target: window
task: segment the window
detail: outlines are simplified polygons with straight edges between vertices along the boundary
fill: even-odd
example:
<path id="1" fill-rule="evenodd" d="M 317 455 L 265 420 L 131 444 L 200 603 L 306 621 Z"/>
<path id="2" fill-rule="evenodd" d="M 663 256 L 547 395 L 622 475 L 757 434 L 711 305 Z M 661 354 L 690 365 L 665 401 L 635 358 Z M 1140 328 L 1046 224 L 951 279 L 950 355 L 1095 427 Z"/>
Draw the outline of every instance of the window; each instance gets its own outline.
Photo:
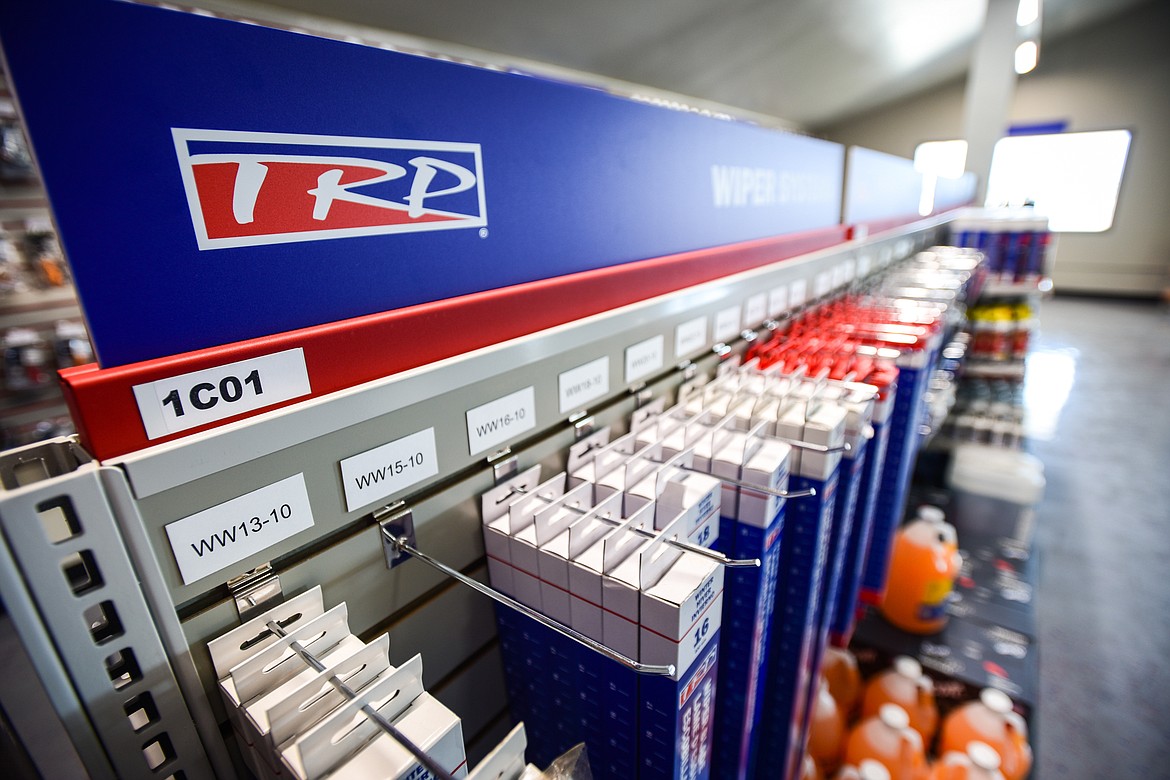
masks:
<path id="1" fill-rule="evenodd" d="M 1102 232 L 1112 226 L 1120 184 L 1132 136 L 1127 130 L 1006 137 L 996 144 L 988 183 L 986 206 L 1019 206 L 1033 202 L 1037 211 L 1049 217 L 1051 230 L 1055 232 Z"/>
<path id="2" fill-rule="evenodd" d="M 1112 227 L 1119 189 L 1132 136 L 1128 130 L 1008 136 L 997 142 L 993 155 L 985 205 L 990 207 L 1034 205 L 1037 212 L 1049 217 L 1050 229 L 1055 232 L 1102 232 Z M 915 167 L 925 175 L 922 214 L 930 213 L 934 202 L 936 177 L 953 177 L 965 165 L 966 141 L 927 141 L 915 149 Z"/>

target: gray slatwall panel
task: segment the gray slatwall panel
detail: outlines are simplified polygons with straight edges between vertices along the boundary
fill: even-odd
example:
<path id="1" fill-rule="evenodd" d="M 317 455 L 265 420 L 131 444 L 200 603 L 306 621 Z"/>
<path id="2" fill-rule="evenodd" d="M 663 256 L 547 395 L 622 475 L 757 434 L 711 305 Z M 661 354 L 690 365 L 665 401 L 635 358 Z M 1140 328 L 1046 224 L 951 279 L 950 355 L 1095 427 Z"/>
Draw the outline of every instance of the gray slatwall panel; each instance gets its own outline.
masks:
<path id="1" fill-rule="evenodd" d="M 514 722 L 506 709 L 500 712 L 495 719 L 490 722 L 477 734 L 464 734 L 469 767 L 473 769 L 508 735 L 514 726 Z"/>
<path id="2" fill-rule="evenodd" d="M 431 690 L 432 694 L 461 718 L 464 740 L 477 736 L 487 726 L 497 719 L 507 702 L 499 646 L 495 645 L 475 658 L 455 676 Z M 484 750 L 475 757 L 475 761 L 488 751 Z M 494 742 L 487 749 L 494 747 Z"/>
<path id="3" fill-rule="evenodd" d="M 402 565 L 391 571 L 385 567 L 379 534 L 371 522 L 370 528 L 324 550 L 297 565 L 279 572 L 285 595 L 296 595 L 320 583 L 327 607 L 345 600 L 349 610 L 351 631 L 364 635 L 377 626 L 394 626 L 401 617 L 397 612 L 450 581 L 443 575 L 419 563 Z M 461 572 L 484 557 L 479 496 L 493 485 L 491 470 L 485 468 L 426 500 L 413 505 L 418 547 Z M 205 643 L 239 624 L 234 604 L 222 602 L 189 618 L 183 624 L 196 666 L 217 717 L 224 717 Z M 540 462 L 549 476 L 564 468 L 565 453 L 574 440 L 573 429 L 564 427 L 517 453 L 522 469 Z M 633 397 L 628 397 L 594 416 L 598 426 L 609 424 L 620 430 L 636 406 Z M 651 386 L 655 394 L 672 394 L 682 379 L 677 373 Z M 448 640 L 454 642 L 462 627 L 447 621 L 439 621 L 446 628 Z M 716 361 L 713 357 L 700 360 L 700 366 L 709 372 Z M 484 613 L 492 613 L 486 598 L 469 593 L 481 602 Z M 429 656 L 424 651 L 424 669 L 428 668 Z"/>
<path id="4" fill-rule="evenodd" d="M 452 583 L 450 587 L 420 608 L 411 611 L 389 629 L 392 663 L 402 664 L 417 653 L 422 653 L 425 685 L 430 688 L 438 684 L 492 640 L 496 634 L 494 613 L 489 599 L 458 583 Z M 468 573 L 474 578 L 486 582 L 487 577 L 486 565 Z"/>

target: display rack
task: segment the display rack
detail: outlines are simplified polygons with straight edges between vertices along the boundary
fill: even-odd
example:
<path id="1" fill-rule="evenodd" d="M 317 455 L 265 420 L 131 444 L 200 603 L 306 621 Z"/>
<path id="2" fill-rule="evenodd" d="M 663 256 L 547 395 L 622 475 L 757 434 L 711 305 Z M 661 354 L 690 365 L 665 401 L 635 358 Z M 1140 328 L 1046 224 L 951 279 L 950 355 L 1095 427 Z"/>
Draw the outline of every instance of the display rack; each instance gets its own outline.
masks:
<path id="1" fill-rule="evenodd" d="M 830 296 L 940 238 L 948 218 L 944 215 L 623 307 L 98 463 L 68 439 L 12 451 L 0 461 L 5 490 L 0 500 L 4 539 L 3 596 L 52 698 L 94 776 L 151 777 L 184 772 L 187 778 L 232 775 L 231 743 L 205 643 L 241 621 L 228 581 L 268 563 L 286 595 L 321 585 L 329 603 L 348 602 L 353 630 L 363 638 L 389 630 L 394 660 L 422 652 L 427 658 L 427 688 L 462 718 L 473 756 L 493 745 L 510 728 L 492 612 L 483 597 L 415 561 L 388 570 L 375 511 L 401 500 L 413 513 L 419 548 L 476 580 L 487 578 L 477 497 L 495 484 L 493 466 L 505 452 L 525 467 L 538 463 L 560 471 L 565 451 L 588 426 L 617 425 L 648 398 L 669 395 L 752 338 L 754 330 Z M 182 575 L 166 527 L 250 495 L 311 512 L 311 525 L 254 553 L 226 558 L 212 571 Z M 433 444 L 437 464 L 378 491 L 346 495 L 344 460 L 421 434 Z M 467 412 L 531 388 L 532 426 L 482 449 L 469 434 Z M 604 367 L 607 389 L 585 404 L 566 404 L 559 379 L 585 365 Z M 630 382 L 625 369 L 631 346 L 660 343 L 659 369 Z M 129 694 L 151 696 L 153 717 L 139 729 L 122 704 Z M 123 631 L 91 632 L 95 604 Z M 125 676 L 127 688 L 115 691 L 109 681 Z M 41 531 L 56 518 L 58 537 Z M 679 339 L 701 327 L 701 340 Z"/>

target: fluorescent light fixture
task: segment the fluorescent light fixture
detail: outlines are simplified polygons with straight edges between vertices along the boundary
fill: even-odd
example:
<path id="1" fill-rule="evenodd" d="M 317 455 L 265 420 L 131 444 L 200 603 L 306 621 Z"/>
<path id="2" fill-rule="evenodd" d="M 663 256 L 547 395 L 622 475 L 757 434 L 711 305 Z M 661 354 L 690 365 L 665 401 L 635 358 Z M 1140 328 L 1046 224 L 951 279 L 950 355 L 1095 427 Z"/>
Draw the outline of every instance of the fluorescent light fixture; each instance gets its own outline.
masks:
<path id="1" fill-rule="evenodd" d="M 1038 47 L 1036 42 L 1029 40 L 1019 44 L 1015 51 L 1015 73 L 1022 75 L 1028 73 L 1036 67 L 1038 60 Z"/>
<path id="2" fill-rule="evenodd" d="M 1016 23 L 1020 27 L 1025 27 L 1032 24 L 1039 18 L 1040 10 L 1040 0 L 1020 0 L 1018 7 Z"/>

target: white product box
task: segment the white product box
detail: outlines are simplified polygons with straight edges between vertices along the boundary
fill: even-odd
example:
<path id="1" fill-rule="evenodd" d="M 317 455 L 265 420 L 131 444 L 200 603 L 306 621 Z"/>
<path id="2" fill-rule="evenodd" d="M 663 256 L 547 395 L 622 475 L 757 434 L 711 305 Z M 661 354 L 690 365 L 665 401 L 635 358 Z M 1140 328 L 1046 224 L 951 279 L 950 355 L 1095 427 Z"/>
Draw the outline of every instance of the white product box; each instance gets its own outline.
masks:
<path id="1" fill-rule="evenodd" d="M 719 442 L 710 463 L 710 472 L 716 479 L 725 480 L 722 484 L 720 514 L 724 517 L 737 518 L 740 498 L 740 488 L 733 482 L 740 480 L 743 461 L 748 440 L 747 433 L 737 430 L 727 430 Z M 731 417 L 731 421 L 735 422 L 737 418 Z"/>
<path id="2" fill-rule="evenodd" d="M 229 678 L 230 671 L 255 653 L 267 648 L 278 641 L 278 636 L 269 631 L 266 624 L 273 620 L 288 632 L 324 614 L 323 598 L 320 586 L 316 586 L 253 618 L 207 644 L 209 652 L 232 728 L 241 746 L 241 751 L 254 772 L 260 773 L 255 763 L 250 741 L 245 728 L 238 698 L 229 698 L 224 692 L 224 681 Z"/>
<path id="3" fill-rule="evenodd" d="M 331 666 L 348 659 L 366 646 L 349 632 L 347 607 L 343 602 L 322 615 L 290 632 L 283 638 L 254 654 L 231 670 L 226 678 L 220 681 L 220 689 L 226 703 L 238 711 L 242 737 L 259 764 L 269 761 L 267 713 L 269 709 L 316 677 L 318 673 L 290 648 L 294 640 L 326 666 Z"/>
<path id="4" fill-rule="evenodd" d="M 641 552 L 652 543 L 636 533 L 634 529 L 647 527 L 648 518 L 641 513 L 603 539 L 602 592 L 603 620 L 603 644 L 633 660 L 639 660 L 639 608 L 640 586 L 639 572 Z M 648 511 L 653 511 L 654 505 L 650 503 Z"/>
<path id="5" fill-rule="evenodd" d="M 625 461 L 636 449 L 636 440 L 632 432 L 619 437 L 603 447 L 594 451 L 592 458 L 584 459 L 576 469 L 569 472 L 568 476 L 567 487 L 571 489 L 583 483 L 596 484 L 605 475 Z"/>
<path id="6" fill-rule="evenodd" d="M 527 744 L 527 738 L 523 722 L 519 723 L 509 733 L 487 756 L 483 758 L 467 776 L 467 780 L 519 780 L 523 776 L 527 766 L 525 755 Z M 536 776 L 540 776 L 539 771 Z"/>
<path id="7" fill-rule="evenodd" d="M 778 437 L 792 441 L 804 441 L 804 428 L 807 411 L 807 401 L 788 398 L 788 404 L 780 407 L 775 427 L 775 433 Z M 806 452 L 798 447 L 793 450 L 790 459 L 790 468 L 793 473 L 798 474 L 802 473 L 801 468 L 803 458 Z"/>
<path id="8" fill-rule="evenodd" d="M 635 533 L 640 530 L 652 530 L 654 506 L 650 503 L 615 527 L 608 528 L 601 538 L 593 540 L 591 528 L 570 528 L 569 550 L 570 554 L 569 578 L 571 626 L 596 641 L 607 644 L 604 628 L 604 578 L 607 544 L 609 545 L 611 567 L 641 545 L 645 541 Z M 633 636 L 636 644 L 636 621 L 634 621 Z"/>
<path id="9" fill-rule="evenodd" d="M 667 543 L 671 538 L 681 538 L 681 525 L 672 524 L 639 556 L 640 602 L 640 628 L 639 637 L 641 661 L 653 664 L 674 664 L 676 668 L 675 680 L 679 680 L 699 655 L 706 649 L 707 641 L 716 634 L 721 624 L 724 571 L 716 562 L 699 555 L 682 551 Z"/>
<path id="10" fill-rule="evenodd" d="M 482 494 L 481 505 L 485 550 L 487 557 L 491 584 L 498 590 L 509 595 L 515 595 L 514 579 L 510 553 L 510 541 L 512 534 L 522 526 L 525 515 L 518 509 L 514 516 L 510 509 L 522 501 L 526 503 L 534 502 L 536 496 L 552 501 L 563 494 L 563 479 L 558 483 L 555 478 L 547 486 L 538 486 L 542 467 L 537 465 Z"/>
<path id="11" fill-rule="evenodd" d="M 346 659 L 326 668 L 314 678 L 271 706 L 262 716 L 268 727 L 267 745 L 276 765 L 280 747 L 290 742 L 346 703 L 347 699 L 335 687 L 330 680 L 334 676 L 352 690 L 359 693 L 393 671 L 388 655 L 390 642 L 388 634 L 383 634 Z"/>
<path id="12" fill-rule="evenodd" d="M 415 744 L 430 755 L 457 777 L 467 775 L 460 720 L 423 690 L 421 657 L 416 656 L 372 687 L 359 699 L 348 703 L 285 747 L 281 754 L 286 769 L 295 780 L 307 780 L 327 775 L 334 780 L 376 780 L 404 777 L 418 765 L 414 757 L 393 738 L 385 734 L 360 710 L 367 703 Z"/>
<path id="13" fill-rule="evenodd" d="M 574 509 L 587 510 L 593 506 L 593 486 L 583 483 L 562 494 L 550 504 L 544 501 L 542 485 L 530 506 L 533 511 L 532 522 L 527 522 L 527 509 L 520 522 L 526 523 L 509 537 L 509 552 L 512 569 L 514 597 L 531 608 L 544 611 L 539 573 L 539 560 L 536 518 L 567 514 L 579 517 L 580 513 L 573 513 Z M 564 474 L 553 479 L 560 484 L 564 484 Z M 513 527 L 519 524 L 514 521 Z"/>
<path id="14" fill-rule="evenodd" d="M 878 389 L 872 385 L 854 382 L 840 384 L 832 388 L 830 396 L 837 404 L 845 408 L 847 415 L 845 425 L 845 441 L 856 451 L 861 449 L 862 442 L 873 437 L 873 421 Z M 846 457 L 850 457 L 847 452 Z"/>
<path id="15" fill-rule="evenodd" d="M 584 547 L 604 536 L 613 526 L 603 519 L 621 520 L 621 494 L 615 493 L 592 507 L 592 486 L 582 484 L 568 493 L 564 500 L 536 516 L 535 523 L 542 606 L 545 615 L 563 624 L 572 626 L 570 587 L 570 574 L 571 540 L 575 530 L 577 543 Z"/>
<path id="16" fill-rule="evenodd" d="M 772 492 L 766 493 L 746 488 L 741 490 L 737 516 L 738 521 L 759 528 L 767 528 L 783 505 L 785 499 L 773 493 L 787 491 L 789 478 L 789 462 L 793 448 L 787 444 L 757 435 L 749 438 L 749 443 L 745 449 L 746 461 L 741 471 L 741 478 L 743 482 L 762 487 Z M 756 429 L 760 434 L 767 424 L 761 423 Z"/>
<path id="17" fill-rule="evenodd" d="M 353 690 L 360 691 L 368 688 L 393 671 L 388 659 L 389 635 L 382 635 L 379 639 L 322 672 L 263 711 L 253 711 L 250 716 L 260 730 L 268 729 L 264 742 L 257 742 L 252 753 L 253 761 L 250 765 L 259 780 L 288 780 L 288 774 L 280 757 L 281 746 L 288 744 L 345 704 L 347 700 L 330 682 L 329 677 L 334 674 Z"/>
<path id="18" fill-rule="evenodd" d="M 715 477 L 674 468 L 671 463 L 666 464 L 658 473 L 655 528 L 663 529 L 681 518 L 681 539 L 706 547 L 717 538 L 721 503 L 722 483 Z"/>
<path id="19" fill-rule="evenodd" d="M 805 422 L 803 440 L 809 443 L 832 448 L 841 448 L 845 441 L 845 423 L 848 412 L 844 407 L 828 399 L 823 399 L 818 403 L 811 404 L 809 413 Z M 820 452 L 805 450 L 801 457 L 800 474 L 806 477 L 823 480 L 828 478 L 838 467 L 842 458 L 841 449 L 831 452 Z"/>

